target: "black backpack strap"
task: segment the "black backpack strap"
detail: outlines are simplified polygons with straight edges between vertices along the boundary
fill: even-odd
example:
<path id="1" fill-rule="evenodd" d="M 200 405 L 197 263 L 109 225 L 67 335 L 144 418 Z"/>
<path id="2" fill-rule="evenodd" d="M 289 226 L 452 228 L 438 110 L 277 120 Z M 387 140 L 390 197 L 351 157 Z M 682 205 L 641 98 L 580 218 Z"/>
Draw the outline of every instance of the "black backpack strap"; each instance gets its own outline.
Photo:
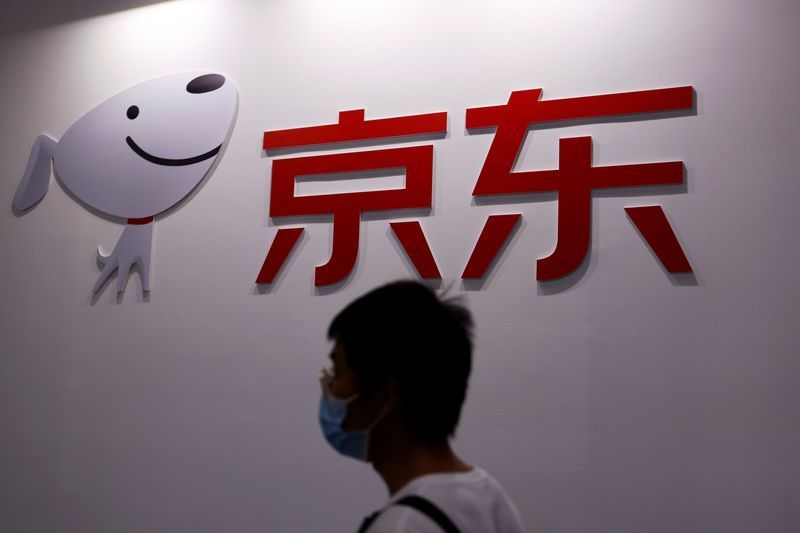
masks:
<path id="1" fill-rule="evenodd" d="M 365 533 L 374 521 L 376 520 L 380 513 L 380 511 L 377 511 L 364 518 L 357 532 L 358 533 Z"/>
<path id="2" fill-rule="evenodd" d="M 400 499 L 391 505 L 404 505 L 415 509 L 429 517 L 447 533 L 460 533 L 459 529 L 441 509 L 427 499 L 414 495 L 410 495 Z M 357 533 L 366 533 L 371 525 L 380 515 L 381 511 L 376 511 L 364 519 Z"/>
<path id="3" fill-rule="evenodd" d="M 415 495 L 409 495 L 398 500 L 395 504 L 408 506 L 416 509 L 426 515 L 439 525 L 446 533 L 460 533 L 459 529 L 443 511 L 429 500 Z"/>

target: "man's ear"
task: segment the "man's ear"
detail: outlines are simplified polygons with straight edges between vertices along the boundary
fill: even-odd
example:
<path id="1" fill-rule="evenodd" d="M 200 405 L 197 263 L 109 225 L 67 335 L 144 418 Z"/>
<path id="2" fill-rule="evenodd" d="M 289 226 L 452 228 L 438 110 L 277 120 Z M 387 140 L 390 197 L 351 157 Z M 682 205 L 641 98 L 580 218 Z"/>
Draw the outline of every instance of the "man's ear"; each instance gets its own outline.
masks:
<path id="1" fill-rule="evenodd" d="M 385 407 L 388 407 L 391 412 L 398 409 L 400 402 L 399 388 L 394 377 L 389 377 L 384 388 L 384 399 Z"/>

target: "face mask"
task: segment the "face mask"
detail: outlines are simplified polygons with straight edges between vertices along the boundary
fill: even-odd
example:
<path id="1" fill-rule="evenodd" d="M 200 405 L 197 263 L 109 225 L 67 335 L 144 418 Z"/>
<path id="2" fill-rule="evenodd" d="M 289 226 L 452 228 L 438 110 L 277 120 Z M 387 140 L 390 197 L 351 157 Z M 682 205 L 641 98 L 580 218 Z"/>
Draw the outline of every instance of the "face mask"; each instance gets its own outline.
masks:
<path id="1" fill-rule="evenodd" d="M 337 398 L 329 394 L 328 385 L 331 379 L 331 375 L 323 369 L 320 379 L 322 387 L 322 391 L 319 408 L 319 420 L 324 437 L 333 448 L 343 455 L 366 462 L 368 454 L 369 433 L 383 417 L 383 413 L 364 430 L 349 432 L 343 430 L 342 425 L 347 415 L 347 406 L 358 397 L 358 393 L 346 399 Z"/>

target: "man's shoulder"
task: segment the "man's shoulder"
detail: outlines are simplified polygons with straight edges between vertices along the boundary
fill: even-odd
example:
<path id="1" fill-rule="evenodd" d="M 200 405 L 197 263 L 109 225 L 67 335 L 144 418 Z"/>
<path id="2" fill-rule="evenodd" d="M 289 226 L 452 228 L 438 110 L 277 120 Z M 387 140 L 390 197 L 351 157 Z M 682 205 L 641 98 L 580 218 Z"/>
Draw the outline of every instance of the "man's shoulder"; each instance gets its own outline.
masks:
<path id="1" fill-rule="evenodd" d="M 441 533 L 442 529 L 430 518 L 418 510 L 410 507 L 399 505 L 389 505 L 380 514 L 368 529 L 368 533 L 395 533 L 399 532 L 410 533 Z"/>
<path id="2" fill-rule="evenodd" d="M 475 467 L 468 471 L 441 473 L 435 473 L 421 476 L 413 480 L 394 495 L 391 501 L 396 501 L 406 496 L 414 494 L 424 496 L 429 495 L 433 497 L 445 497 L 459 493 L 463 495 L 473 492 L 484 497 L 488 494 L 498 493 L 505 497 L 505 493 L 498 481 L 481 468 Z"/>
<path id="3" fill-rule="evenodd" d="M 443 513 L 463 532 L 479 531 L 484 532 L 508 532 L 517 533 L 523 531 L 518 513 L 513 503 L 499 483 L 491 476 L 479 467 L 467 472 L 432 474 L 422 476 L 412 481 L 395 495 L 368 531 L 374 533 L 403 531 L 423 533 L 441 533 L 442 529 L 435 521 L 420 510 L 397 503 L 405 497 L 414 496 L 420 497 L 430 502 Z"/>

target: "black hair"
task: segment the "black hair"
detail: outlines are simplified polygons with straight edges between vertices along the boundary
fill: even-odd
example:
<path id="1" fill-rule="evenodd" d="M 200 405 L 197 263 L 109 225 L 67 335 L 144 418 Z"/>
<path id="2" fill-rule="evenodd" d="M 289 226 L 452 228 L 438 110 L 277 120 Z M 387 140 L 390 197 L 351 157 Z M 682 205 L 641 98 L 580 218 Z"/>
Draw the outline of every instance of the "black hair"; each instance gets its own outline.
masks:
<path id="1" fill-rule="evenodd" d="M 343 345 L 346 362 L 358 378 L 363 396 L 370 397 L 382 388 L 391 376 L 396 381 L 399 393 L 401 413 L 410 431 L 422 441 L 438 443 L 454 435 L 466 394 L 468 378 L 471 370 L 473 321 L 469 310 L 456 299 L 440 299 L 432 289 L 416 281 L 397 281 L 375 289 L 352 302 L 334 318 L 328 329 L 328 338 Z"/>

